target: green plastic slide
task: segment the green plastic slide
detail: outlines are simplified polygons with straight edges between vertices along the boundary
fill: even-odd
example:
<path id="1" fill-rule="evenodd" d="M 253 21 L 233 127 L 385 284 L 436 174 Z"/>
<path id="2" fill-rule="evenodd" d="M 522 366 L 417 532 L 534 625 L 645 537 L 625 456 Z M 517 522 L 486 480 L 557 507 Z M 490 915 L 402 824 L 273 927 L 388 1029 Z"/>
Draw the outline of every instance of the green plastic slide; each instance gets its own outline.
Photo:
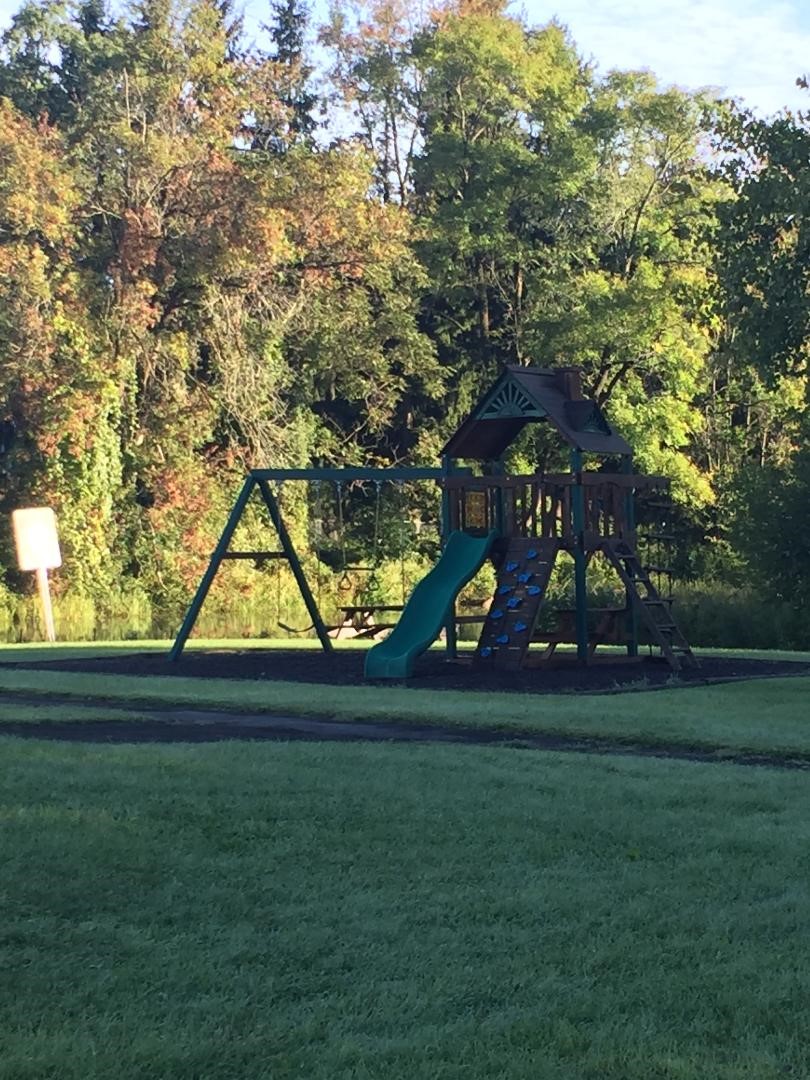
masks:
<path id="1" fill-rule="evenodd" d="M 479 538 L 461 531 L 454 531 L 450 536 L 438 562 L 416 586 L 407 603 L 397 624 L 387 638 L 374 646 L 367 653 L 365 663 L 365 677 L 371 679 L 401 679 L 411 675 L 416 658 L 427 649 L 436 638 L 449 617 L 452 605 L 458 593 L 474 576 L 484 563 L 497 534 L 493 532 Z"/>

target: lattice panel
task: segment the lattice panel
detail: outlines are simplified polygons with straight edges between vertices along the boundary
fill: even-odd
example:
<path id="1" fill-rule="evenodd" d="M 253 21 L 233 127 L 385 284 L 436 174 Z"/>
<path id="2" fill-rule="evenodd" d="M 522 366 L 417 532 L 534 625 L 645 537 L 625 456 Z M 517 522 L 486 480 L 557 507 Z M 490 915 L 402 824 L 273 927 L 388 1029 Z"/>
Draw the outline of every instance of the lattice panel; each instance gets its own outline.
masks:
<path id="1" fill-rule="evenodd" d="M 520 387 L 511 382 L 507 382 L 485 406 L 479 419 L 497 419 L 515 417 L 523 417 L 542 418 L 545 414 Z"/>
<path id="2" fill-rule="evenodd" d="M 611 430 L 598 408 L 594 408 L 583 424 L 581 430 L 585 432 L 608 435 L 612 434 Z"/>

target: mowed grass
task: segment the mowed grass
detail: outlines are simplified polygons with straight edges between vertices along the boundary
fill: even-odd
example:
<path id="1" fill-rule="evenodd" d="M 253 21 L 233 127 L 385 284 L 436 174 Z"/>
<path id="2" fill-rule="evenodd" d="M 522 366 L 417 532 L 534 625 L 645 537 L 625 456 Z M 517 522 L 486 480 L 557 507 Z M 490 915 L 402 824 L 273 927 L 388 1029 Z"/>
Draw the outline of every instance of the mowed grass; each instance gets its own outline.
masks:
<path id="1" fill-rule="evenodd" d="M 56 704 L 49 702 L 35 703 L 7 701 L 0 700 L 0 730 L 3 724 L 14 723 L 31 723 L 29 724 L 96 720 L 126 722 L 153 720 L 153 716 L 148 717 L 140 710 L 85 704 Z"/>
<path id="2" fill-rule="evenodd" d="M 173 642 L 166 639 L 138 639 L 111 641 L 8 643 L 0 643 L 0 664 L 32 662 L 62 659 L 77 659 L 143 653 L 169 653 Z M 192 638 L 186 643 L 185 650 L 191 651 L 217 649 L 245 650 L 302 650 L 320 653 L 321 647 L 314 638 L 291 637 L 274 639 L 204 639 Z M 730 649 L 707 649 L 695 648 L 695 653 L 699 655 L 810 662 L 810 651 Z M 374 641 L 365 638 L 332 640 L 333 648 L 337 650 L 364 650 L 373 646 Z M 623 655 L 626 650 L 613 646 L 600 646 L 599 656 L 611 653 Z M 472 651 L 476 644 L 472 641 L 460 641 L 457 646 L 461 652 Z M 575 646 L 562 644 L 557 647 L 557 653 L 574 653 Z M 430 649 L 437 651 L 445 650 L 442 642 L 435 642 Z"/>
<path id="3" fill-rule="evenodd" d="M 0 817 L 2 982 L 0 1076 L 5 1080 L 356 1080 L 744 1080 L 809 1076 L 810 1045 L 805 1006 L 810 994 L 810 802 L 805 774 L 733 766 L 567 756 L 479 748 L 301 744 L 125 747 L 69 746 L 3 740 Z"/>
<path id="4" fill-rule="evenodd" d="M 53 660 L 82 659 L 148 653 L 169 653 L 173 643 L 165 639 L 140 639 L 136 640 L 70 642 L 0 643 L 0 664 L 12 664 Z M 264 650 L 271 649 L 321 651 L 317 640 L 305 638 L 284 639 L 194 639 L 187 642 L 185 649 L 189 651 L 217 649 L 244 650 Z M 367 649 L 374 643 L 364 639 L 346 639 L 332 642 L 335 649 Z"/>
<path id="5" fill-rule="evenodd" d="M 610 695 L 538 695 L 441 691 L 379 686 L 337 686 L 264 681 L 106 675 L 75 672 L 0 668 L 0 690 L 33 695 L 71 695 L 79 701 L 108 700 L 134 708 L 179 706 L 247 712 L 322 716 L 331 719 L 464 726 L 569 735 L 658 745 L 673 743 L 723 750 L 810 754 L 810 677 L 795 677 Z"/>

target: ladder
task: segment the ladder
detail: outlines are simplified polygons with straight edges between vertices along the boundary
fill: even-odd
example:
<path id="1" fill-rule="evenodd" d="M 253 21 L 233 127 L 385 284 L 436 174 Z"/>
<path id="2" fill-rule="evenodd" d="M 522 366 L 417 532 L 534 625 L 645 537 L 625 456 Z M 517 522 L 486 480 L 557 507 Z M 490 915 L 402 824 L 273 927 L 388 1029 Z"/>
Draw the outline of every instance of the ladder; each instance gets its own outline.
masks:
<path id="1" fill-rule="evenodd" d="M 657 645 L 674 671 L 679 671 L 682 666 L 695 667 L 699 664 L 688 643 L 673 618 L 669 602 L 661 597 L 652 582 L 647 571 L 642 565 L 632 545 L 622 538 L 608 538 L 601 542 L 600 547 L 619 575 L 637 612 L 650 634 L 653 643 Z"/>
<path id="2" fill-rule="evenodd" d="M 547 587 L 560 546 L 559 538 L 511 538 L 508 544 L 504 559 L 499 569 L 493 599 L 481 632 L 474 659 L 474 667 L 517 670 L 522 666 L 532 640 L 534 628 L 546 595 Z"/>

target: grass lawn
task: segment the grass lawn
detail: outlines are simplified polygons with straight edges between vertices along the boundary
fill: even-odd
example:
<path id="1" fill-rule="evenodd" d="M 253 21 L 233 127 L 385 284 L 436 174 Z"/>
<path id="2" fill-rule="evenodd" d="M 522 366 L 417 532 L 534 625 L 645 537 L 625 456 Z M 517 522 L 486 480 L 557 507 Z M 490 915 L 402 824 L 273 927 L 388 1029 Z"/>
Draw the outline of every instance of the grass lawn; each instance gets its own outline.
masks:
<path id="1" fill-rule="evenodd" d="M 645 760 L 609 760 L 480 748 L 301 744 L 127 747 L 59 745 L 3 740 L 0 839 L 2 890 L 1 1080 L 429 1080 L 767 1080 L 810 1075 L 806 1005 L 810 995 L 810 802 L 806 775 L 772 770 Z"/>
<path id="2" fill-rule="evenodd" d="M 56 704 L 45 701 L 41 703 L 21 703 L 0 700 L 0 730 L 4 723 L 28 723 L 84 721 L 101 719 L 107 721 L 111 720 L 132 722 L 146 719 L 142 712 L 133 709 L 100 707 L 92 704 Z"/>
<path id="3" fill-rule="evenodd" d="M 7 643 L 0 644 L 0 664 L 42 660 L 121 655 L 129 653 L 159 652 L 168 654 L 173 642 L 165 639 L 139 639 L 106 642 L 94 641 L 65 643 L 61 642 Z M 226 649 L 249 650 L 282 649 L 320 651 L 320 644 L 312 638 L 290 638 L 278 639 L 190 639 L 185 646 L 186 650 Z M 804 651 L 732 649 L 708 649 L 694 648 L 696 655 L 724 656 L 810 662 L 810 652 Z M 368 639 L 343 639 L 333 641 L 333 647 L 338 650 L 363 650 L 369 648 L 375 643 Z M 599 655 L 613 652 L 623 655 L 625 650 L 617 646 L 600 646 Z M 472 641 L 460 641 L 458 646 L 461 651 L 472 651 L 476 644 Z M 562 644 L 557 647 L 557 653 L 575 652 L 575 646 Z M 443 644 L 437 642 L 430 648 L 442 651 Z"/>
<path id="4" fill-rule="evenodd" d="M 414 690 L 401 687 L 308 685 L 282 682 L 206 680 L 197 678 L 117 676 L 74 672 L 12 669 L 0 664 L 0 690 L 40 695 L 69 694 L 81 701 L 108 697 L 125 706 L 180 705 L 241 711 L 330 716 L 337 720 L 356 719 L 494 727 L 648 743 L 679 743 L 708 748 L 810 754 L 810 678 L 802 677 L 597 696 L 553 696 Z M 15 657 L 39 658 L 39 648 L 16 650 Z M 47 651 L 54 657 L 62 653 L 51 645 Z"/>
<path id="5" fill-rule="evenodd" d="M 113 641 L 11 643 L 0 644 L 0 665 L 30 661 L 99 657 L 143 653 L 169 653 L 172 642 L 165 639 L 138 639 Z M 258 639 L 193 639 L 186 643 L 185 650 L 231 649 L 244 650 L 259 650 L 274 649 L 320 651 L 318 640 L 303 638 L 275 639 Z M 366 639 L 347 639 L 333 642 L 335 649 L 368 649 L 373 643 Z M 799 657 L 805 654 L 774 654 L 773 656 Z"/>

